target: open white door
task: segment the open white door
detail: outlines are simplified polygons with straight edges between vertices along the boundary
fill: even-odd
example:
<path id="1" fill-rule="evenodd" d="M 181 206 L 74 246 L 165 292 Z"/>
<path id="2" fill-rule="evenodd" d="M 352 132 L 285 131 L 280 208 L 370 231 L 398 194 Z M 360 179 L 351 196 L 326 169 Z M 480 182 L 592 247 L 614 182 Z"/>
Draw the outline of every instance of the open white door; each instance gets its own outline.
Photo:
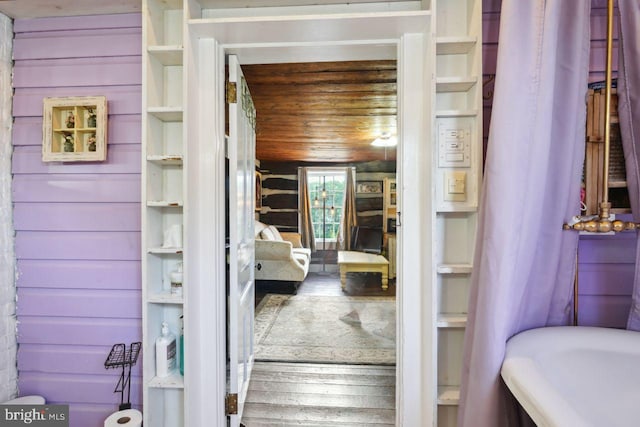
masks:
<path id="1" fill-rule="evenodd" d="M 253 363 L 254 351 L 254 303 L 255 299 L 254 276 L 254 237 L 255 179 L 255 109 L 245 80 L 236 56 L 228 56 L 229 71 L 228 80 L 230 82 L 227 100 L 229 104 L 229 139 L 228 143 L 229 171 L 229 221 L 230 253 L 228 314 L 229 398 L 236 401 L 236 411 L 230 410 L 230 427 L 239 427 Z"/>

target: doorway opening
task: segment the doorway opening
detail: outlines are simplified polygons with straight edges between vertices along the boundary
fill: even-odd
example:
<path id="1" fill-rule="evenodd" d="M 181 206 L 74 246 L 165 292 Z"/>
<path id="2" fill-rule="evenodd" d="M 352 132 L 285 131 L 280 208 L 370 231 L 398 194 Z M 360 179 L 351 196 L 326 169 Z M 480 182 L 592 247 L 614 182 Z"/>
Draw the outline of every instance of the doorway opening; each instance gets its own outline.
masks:
<path id="1" fill-rule="evenodd" d="M 396 318 L 395 231 L 387 228 L 386 219 L 395 219 L 396 193 L 389 195 L 390 183 L 396 183 L 396 147 L 375 147 L 370 144 L 382 134 L 397 134 L 397 87 L 396 60 L 363 61 L 242 65 L 256 110 L 256 171 L 261 180 L 256 220 L 277 230 L 287 239 L 290 234 L 310 230 L 309 235 L 300 237 L 312 251 L 307 274 L 302 281 L 270 280 L 268 261 L 256 256 L 256 264 L 261 266 L 256 283 L 256 333 L 254 375 L 250 383 L 242 421 L 247 426 L 286 420 L 292 422 L 313 416 L 316 421 L 342 423 L 341 410 L 349 410 L 352 424 L 367 425 L 374 413 L 378 422 L 395 423 L 396 345 Z M 341 277 L 338 264 L 340 251 L 384 262 L 385 274 L 363 266 L 350 265 L 352 270 Z M 273 244 L 265 233 L 256 233 L 256 253 L 271 257 L 261 249 Z M 309 206 L 308 224 L 304 225 L 303 208 Z M 351 212 L 353 220 L 345 222 L 345 211 Z M 347 172 L 352 175 L 347 187 Z M 388 209 L 392 199 L 394 210 Z"/>
<path id="2" fill-rule="evenodd" d="M 273 56 L 282 62 L 303 51 L 309 59 L 311 50 L 318 56 L 310 60 L 337 60 L 337 52 L 345 60 L 368 59 L 356 53 L 361 46 L 369 55 L 373 47 L 398 57 L 399 132 L 398 205 L 403 212 L 398 225 L 398 272 L 402 285 L 397 288 L 398 308 L 398 332 L 396 425 L 419 425 L 423 420 L 432 418 L 432 406 L 422 404 L 432 398 L 428 369 L 433 357 L 429 349 L 435 337 L 430 327 L 434 313 L 430 303 L 431 278 L 427 267 L 431 258 L 431 230 L 432 216 L 430 190 L 430 147 L 425 142 L 430 132 L 429 74 L 427 68 L 429 14 L 419 12 L 381 18 L 377 16 L 319 17 L 317 21 L 323 29 L 327 20 L 345 29 L 341 36 L 366 33 L 374 40 L 359 41 L 347 38 L 341 43 L 334 39 L 317 42 L 314 46 L 300 44 L 300 31 L 284 30 L 285 40 L 273 45 L 259 45 L 264 33 L 263 23 L 251 24 L 242 32 L 223 33 L 224 25 L 196 27 L 192 35 L 194 66 L 189 70 L 188 91 L 195 95 L 189 102 L 186 123 L 188 149 L 196 163 L 189 165 L 187 175 L 194 185 L 188 186 L 188 195 L 193 204 L 186 217 L 192 231 L 190 257 L 194 257 L 187 272 L 193 279 L 212 278 L 218 283 L 224 280 L 224 230 L 210 219 L 219 217 L 224 205 L 224 81 L 224 53 L 237 53 L 243 63 L 243 52 Z M 191 336 L 202 345 L 189 355 L 193 369 L 206 365 L 215 367 L 211 374 L 192 379 L 202 392 L 193 393 L 186 408 L 193 417 L 205 418 L 211 415 L 204 410 L 212 398 L 224 401 L 224 393 L 212 376 L 224 377 L 226 371 L 224 305 L 226 298 L 223 287 L 195 287 L 191 293 L 194 303 L 189 306 L 193 327 Z M 381 20 L 393 20 L 396 25 L 376 25 Z M 204 181 L 214 183 L 209 189 L 194 183 Z M 230 39 L 240 34 L 244 41 L 236 44 Z M 288 28 L 287 22 L 277 21 L 278 29 Z M 411 239 L 403 239 L 403 230 L 410 230 Z M 316 24 L 305 19 L 305 28 Z M 214 331 L 199 326 L 214 325 Z M 219 417 L 224 411 L 217 407 L 216 413 Z M 301 23 L 292 18 L 294 28 Z M 411 198 L 403 198 L 402 194 L 411 194 Z"/>

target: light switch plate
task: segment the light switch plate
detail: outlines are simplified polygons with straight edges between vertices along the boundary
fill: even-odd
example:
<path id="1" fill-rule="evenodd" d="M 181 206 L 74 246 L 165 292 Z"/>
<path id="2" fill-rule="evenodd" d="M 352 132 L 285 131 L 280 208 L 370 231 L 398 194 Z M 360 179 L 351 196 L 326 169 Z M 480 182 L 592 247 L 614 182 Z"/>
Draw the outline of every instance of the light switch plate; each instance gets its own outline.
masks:
<path id="1" fill-rule="evenodd" d="M 466 189 L 466 171 L 452 170 L 446 170 L 444 173 L 444 201 L 453 201 L 462 202 L 466 201 L 467 194 Z"/>

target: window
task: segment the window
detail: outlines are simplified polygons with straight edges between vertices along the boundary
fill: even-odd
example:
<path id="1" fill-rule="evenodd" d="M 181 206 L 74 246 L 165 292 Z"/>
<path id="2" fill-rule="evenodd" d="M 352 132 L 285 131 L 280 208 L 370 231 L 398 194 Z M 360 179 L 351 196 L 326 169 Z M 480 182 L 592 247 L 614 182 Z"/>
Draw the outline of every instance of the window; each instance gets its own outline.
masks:
<path id="1" fill-rule="evenodd" d="M 590 83 L 587 100 L 587 119 L 585 160 L 583 174 L 584 200 L 583 215 L 598 215 L 598 202 L 603 199 L 602 189 L 604 158 L 604 151 L 603 146 L 605 126 L 604 108 L 605 102 L 605 90 L 602 86 L 602 82 Z M 613 88 L 611 95 L 610 151 L 609 165 L 608 198 L 611 203 L 611 214 L 617 214 L 630 213 L 630 205 L 627 184 L 625 160 L 620 133 L 618 114 L 617 89 Z"/>
<path id="2" fill-rule="evenodd" d="M 344 169 L 318 169 L 310 170 L 308 178 L 309 193 L 311 205 L 311 214 L 316 244 L 322 244 L 330 242 L 336 242 L 339 229 L 344 201 L 346 176 Z"/>

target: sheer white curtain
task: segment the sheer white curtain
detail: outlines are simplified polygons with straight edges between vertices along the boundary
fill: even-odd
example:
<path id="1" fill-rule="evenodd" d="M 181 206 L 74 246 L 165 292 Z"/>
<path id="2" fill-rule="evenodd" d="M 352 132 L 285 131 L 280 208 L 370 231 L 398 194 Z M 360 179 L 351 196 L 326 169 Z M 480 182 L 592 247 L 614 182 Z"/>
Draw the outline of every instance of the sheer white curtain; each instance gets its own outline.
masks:
<path id="1" fill-rule="evenodd" d="M 562 225 L 579 212 L 579 197 L 584 148 L 590 32 L 590 1 L 542 0 L 502 0 L 498 58 L 494 97 L 470 296 L 468 321 L 465 337 L 463 373 L 458 425 L 462 427 L 498 427 L 521 424 L 510 410 L 509 397 L 499 375 L 507 340 L 520 331 L 541 326 L 567 324 L 570 317 L 578 233 L 562 230 Z"/>
<path id="2" fill-rule="evenodd" d="M 620 16 L 619 62 L 618 73 L 618 95 L 619 117 L 622 140 L 625 155 L 628 189 L 634 220 L 640 222 L 640 38 L 640 2 L 636 1 L 620 0 L 618 4 Z M 640 238 L 637 242 L 635 280 L 632 304 L 627 327 L 634 330 L 640 330 Z"/>

